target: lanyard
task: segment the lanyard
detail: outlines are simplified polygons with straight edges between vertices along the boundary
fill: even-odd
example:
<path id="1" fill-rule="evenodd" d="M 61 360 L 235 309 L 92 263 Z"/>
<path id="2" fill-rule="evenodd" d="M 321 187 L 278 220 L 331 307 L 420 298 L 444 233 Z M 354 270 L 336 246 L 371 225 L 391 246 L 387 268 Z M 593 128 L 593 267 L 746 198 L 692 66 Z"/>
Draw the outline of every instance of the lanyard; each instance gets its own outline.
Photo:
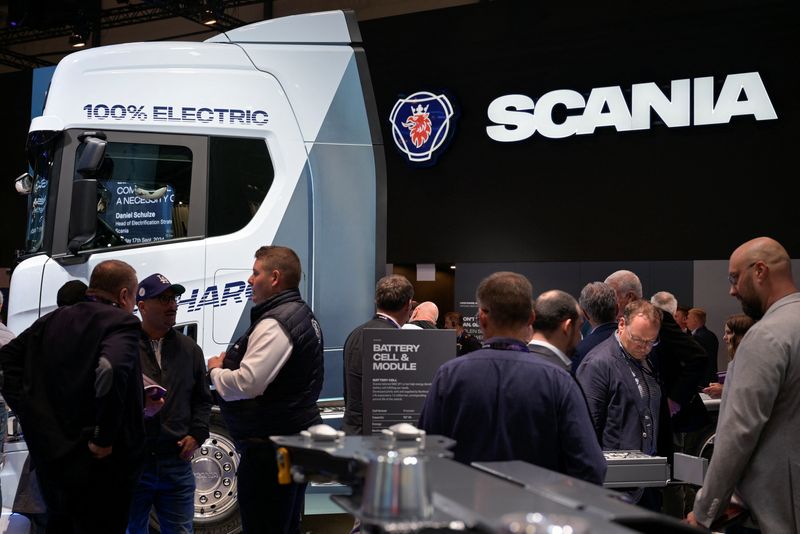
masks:
<path id="1" fill-rule="evenodd" d="M 506 350 L 521 352 L 530 352 L 528 346 L 520 341 L 509 340 L 507 341 L 492 341 L 483 343 L 482 347 L 483 349 Z"/>

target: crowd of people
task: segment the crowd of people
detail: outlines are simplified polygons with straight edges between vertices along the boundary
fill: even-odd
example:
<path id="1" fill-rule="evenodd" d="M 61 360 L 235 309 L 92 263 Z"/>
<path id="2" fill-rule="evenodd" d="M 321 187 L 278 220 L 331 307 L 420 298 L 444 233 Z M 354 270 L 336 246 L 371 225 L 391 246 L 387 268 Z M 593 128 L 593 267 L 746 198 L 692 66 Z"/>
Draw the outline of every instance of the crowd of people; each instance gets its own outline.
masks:
<path id="1" fill-rule="evenodd" d="M 800 531 L 796 485 L 800 460 L 793 446 L 800 434 L 800 318 L 800 298 L 786 250 L 771 238 L 757 238 L 738 247 L 728 260 L 730 294 L 741 302 L 744 314 L 727 318 L 723 338 L 731 361 L 726 372 L 717 373 L 717 338 L 706 327 L 704 309 L 679 307 L 674 295 L 664 290 L 645 300 L 638 275 L 622 270 L 583 287 L 578 299 L 555 288 L 533 298 L 532 283 L 519 273 L 497 272 L 482 280 L 476 294 L 482 343 L 463 329 L 463 316 L 453 311 L 444 316 L 445 327 L 457 330 L 456 356 L 437 369 L 418 422 L 422 430 L 454 438 L 454 457 L 459 462 L 522 460 L 599 485 L 607 474 L 603 450 L 626 449 L 670 457 L 674 451 L 693 451 L 710 422 L 699 392 L 721 399 L 714 454 L 703 487 L 695 494 L 631 487 L 620 494 L 627 501 L 682 517 L 692 525 L 709 527 L 733 500 L 749 510 L 754 524 L 766 532 Z M 19 485 L 39 494 L 44 506 L 29 512 L 35 531 L 53 533 L 145 533 L 153 509 L 163 532 L 192 532 L 195 484 L 190 459 L 208 436 L 213 384 L 225 423 L 241 456 L 237 478 L 242 527 L 245 533 L 299 532 L 306 485 L 279 484 L 272 435 L 295 434 L 322 421 L 317 404 L 324 376 L 322 327 L 300 295 L 301 265 L 298 256 L 286 246 L 263 246 L 256 251 L 251 278 L 253 305 L 248 329 L 228 350 L 206 361 L 198 344 L 175 329 L 178 298 L 186 289 L 157 272 L 140 279 L 128 263 L 111 259 L 95 266 L 87 288 L 70 281 L 59 294 L 59 306 L 16 337 L 0 328 L 2 394 L 24 427 L 31 461 Z M 414 305 L 412 283 L 398 274 L 379 279 L 375 294 L 376 314 L 349 334 L 344 345 L 344 431 L 351 435 L 363 434 L 362 333 L 365 328 L 435 328 L 439 311 L 433 302 Z"/>
<path id="2" fill-rule="evenodd" d="M 731 359 L 727 372 L 717 373 L 718 339 L 705 325 L 707 315 L 702 308 L 679 307 L 674 295 L 662 290 L 645 301 L 640 278 L 626 269 L 612 273 L 603 281 L 586 284 L 577 301 L 565 292 L 551 289 L 532 299 L 530 282 L 517 273 L 503 272 L 486 277 L 477 290 L 478 320 L 484 339 L 479 349 L 440 366 L 434 378 L 419 421 L 420 428 L 456 439 L 455 458 L 461 462 L 523 460 L 594 483 L 602 483 L 606 468 L 602 450 L 635 450 L 672 459 L 673 452 L 697 452 L 700 439 L 715 429 L 699 393 L 722 398 L 713 459 L 703 488 L 695 494 L 679 484 L 660 491 L 649 488 L 630 488 L 621 494 L 627 501 L 683 518 L 692 525 L 708 527 L 724 514 L 731 499 L 749 510 L 751 523 L 768 532 L 800 532 L 796 511 L 800 501 L 792 481 L 800 460 L 790 444 L 800 437 L 799 396 L 792 394 L 800 379 L 800 295 L 792 277 L 790 258 L 783 246 L 768 237 L 746 242 L 733 252 L 728 265 L 730 295 L 739 300 L 745 313 L 727 318 L 723 339 Z M 409 319 L 414 290 L 405 278 L 394 275 L 379 280 L 376 290 L 377 316 L 351 333 L 345 350 L 346 422 L 349 434 L 362 434 L 360 333 L 363 328 L 400 327 Z M 581 338 L 582 321 L 590 323 L 588 333 Z"/>

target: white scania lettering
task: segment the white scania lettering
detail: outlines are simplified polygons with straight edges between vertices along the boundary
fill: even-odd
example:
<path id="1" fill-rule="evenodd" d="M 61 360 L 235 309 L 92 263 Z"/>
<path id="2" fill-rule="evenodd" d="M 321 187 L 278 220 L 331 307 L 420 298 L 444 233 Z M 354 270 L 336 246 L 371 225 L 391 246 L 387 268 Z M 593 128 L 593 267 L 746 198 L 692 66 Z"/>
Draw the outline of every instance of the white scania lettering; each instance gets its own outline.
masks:
<path id="1" fill-rule="evenodd" d="M 658 116 L 668 128 L 729 123 L 733 117 L 751 115 L 758 121 L 773 120 L 778 118 L 762 80 L 758 72 L 731 74 L 726 77 L 716 102 L 714 100 L 714 78 L 706 77 L 670 81 L 669 97 L 653 82 L 631 85 L 630 107 L 620 86 L 612 86 L 592 89 L 587 100 L 574 90 L 557 90 L 546 93 L 536 102 L 529 96 L 517 94 L 500 96 L 490 103 L 486 111 L 491 124 L 486 127 L 487 136 L 496 141 L 503 142 L 521 141 L 531 137 L 537 132 L 544 137 L 556 139 L 577 135 L 592 135 L 597 128 L 612 127 L 618 132 L 650 129 L 652 112 Z M 554 122 L 553 111 L 562 106 L 567 110 L 584 110 L 578 113 L 568 113 L 562 122 Z"/>

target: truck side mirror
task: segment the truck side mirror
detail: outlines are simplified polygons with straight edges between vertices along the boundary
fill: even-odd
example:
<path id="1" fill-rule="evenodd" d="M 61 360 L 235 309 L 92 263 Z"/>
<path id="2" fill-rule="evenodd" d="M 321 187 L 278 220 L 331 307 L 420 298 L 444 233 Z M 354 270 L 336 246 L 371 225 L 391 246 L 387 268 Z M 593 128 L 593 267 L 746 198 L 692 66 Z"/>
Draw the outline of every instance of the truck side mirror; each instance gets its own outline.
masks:
<path id="1" fill-rule="evenodd" d="M 97 180 L 92 177 L 104 166 L 106 148 L 106 142 L 103 135 L 96 137 L 93 132 L 88 132 L 79 137 L 83 146 L 83 150 L 76 166 L 76 173 L 73 181 L 68 238 L 68 250 L 73 254 L 77 254 L 81 247 L 92 240 L 96 236 L 97 226 Z"/>
<path id="2" fill-rule="evenodd" d="M 85 134 L 80 136 L 83 147 L 83 150 L 76 166 L 76 172 L 86 177 L 93 174 L 99 170 L 105 157 L 106 149 L 106 143 L 105 139 L 98 138 L 90 134 Z"/>
<path id="3" fill-rule="evenodd" d="M 73 254 L 77 254 L 81 247 L 92 240 L 95 236 L 97 228 L 97 185 L 95 179 L 76 179 L 73 183 L 70 216 L 68 249 Z"/>

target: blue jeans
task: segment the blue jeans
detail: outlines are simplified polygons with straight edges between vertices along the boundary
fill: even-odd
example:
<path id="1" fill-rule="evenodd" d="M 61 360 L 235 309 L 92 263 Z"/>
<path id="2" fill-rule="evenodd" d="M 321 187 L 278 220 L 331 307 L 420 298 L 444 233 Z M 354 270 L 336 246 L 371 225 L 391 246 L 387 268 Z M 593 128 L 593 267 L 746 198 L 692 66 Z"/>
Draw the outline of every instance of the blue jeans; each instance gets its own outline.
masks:
<path id="1" fill-rule="evenodd" d="M 134 491 L 127 534 L 147 534 L 151 507 L 155 508 L 162 534 L 192 534 L 193 527 L 195 479 L 192 472 L 191 463 L 176 456 L 147 456 L 141 476 Z"/>

